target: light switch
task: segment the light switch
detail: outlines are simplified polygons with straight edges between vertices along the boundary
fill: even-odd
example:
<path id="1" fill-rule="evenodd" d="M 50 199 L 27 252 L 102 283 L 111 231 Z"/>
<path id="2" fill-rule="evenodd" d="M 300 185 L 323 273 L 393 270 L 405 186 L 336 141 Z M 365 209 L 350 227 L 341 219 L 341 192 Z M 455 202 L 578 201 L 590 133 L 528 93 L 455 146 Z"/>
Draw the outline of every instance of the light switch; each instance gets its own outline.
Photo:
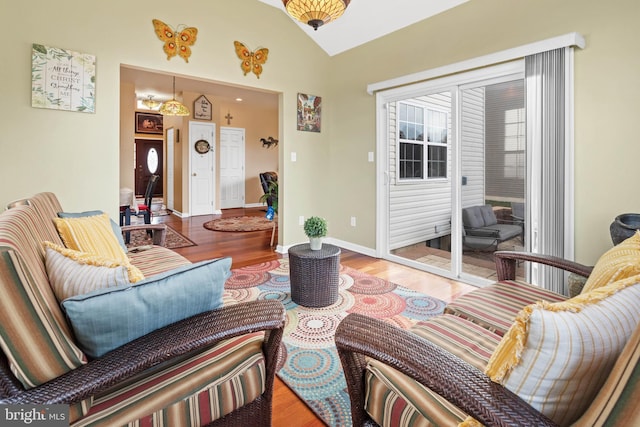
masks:
<path id="1" fill-rule="evenodd" d="M 368 152 L 368 161 L 370 162 L 374 162 L 374 152 Z"/>
<path id="2" fill-rule="evenodd" d="M 291 152 L 291 160 L 292 162 L 296 162 L 297 160 L 297 156 L 296 152 Z"/>

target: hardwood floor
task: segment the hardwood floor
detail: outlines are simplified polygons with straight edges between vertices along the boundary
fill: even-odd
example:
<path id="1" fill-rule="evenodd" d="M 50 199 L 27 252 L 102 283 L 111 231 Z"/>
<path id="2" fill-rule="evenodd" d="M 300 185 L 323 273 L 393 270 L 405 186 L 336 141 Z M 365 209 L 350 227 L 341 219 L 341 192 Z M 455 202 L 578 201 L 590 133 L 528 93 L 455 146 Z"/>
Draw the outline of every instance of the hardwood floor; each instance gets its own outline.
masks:
<path id="1" fill-rule="evenodd" d="M 232 269 L 267 261 L 282 258 L 270 245 L 271 231 L 239 232 L 218 232 L 205 229 L 202 224 L 214 218 L 240 216 L 265 216 L 265 211 L 259 208 L 225 209 L 222 215 L 199 216 L 182 219 L 174 215 L 154 217 L 153 223 L 165 223 L 193 241 L 197 246 L 174 249 L 193 262 L 229 255 L 232 259 Z M 454 298 L 473 289 L 472 286 L 457 282 L 408 267 L 343 249 L 341 256 L 342 264 L 405 286 L 448 302 Z M 313 427 L 326 425 L 276 376 L 273 409 L 273 427 Z"/>

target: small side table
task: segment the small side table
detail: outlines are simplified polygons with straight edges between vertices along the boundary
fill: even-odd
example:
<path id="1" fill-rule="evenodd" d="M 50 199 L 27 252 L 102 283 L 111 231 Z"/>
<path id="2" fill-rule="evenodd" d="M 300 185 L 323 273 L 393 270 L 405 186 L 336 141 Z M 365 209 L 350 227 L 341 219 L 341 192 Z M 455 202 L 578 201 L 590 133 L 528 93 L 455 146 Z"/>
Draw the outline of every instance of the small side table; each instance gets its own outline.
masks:
<path id="1" fill-rule="evenodd" d="M 311 250 L 309 244 L 304 244 L 293 246 L 288 250 L 291 288 L 291 298 L 297 304 L 308 307 L 324 307 L 335 303 L 338 299 L 340 256 L 341 250 L 336 246 L 324 243 L 321 250 Z"/>

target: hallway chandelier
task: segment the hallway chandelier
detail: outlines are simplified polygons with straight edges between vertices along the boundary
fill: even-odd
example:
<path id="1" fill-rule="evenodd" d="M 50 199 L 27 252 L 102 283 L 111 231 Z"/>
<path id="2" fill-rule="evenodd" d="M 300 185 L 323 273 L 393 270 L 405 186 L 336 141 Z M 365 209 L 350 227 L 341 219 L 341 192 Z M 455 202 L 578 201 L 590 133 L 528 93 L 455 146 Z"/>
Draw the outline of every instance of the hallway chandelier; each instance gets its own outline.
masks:
<path id="1" fill-rule="evenodd" d="M 173 99 L 169 101 L 164 102 L 158 111 L 163 115 L 170 116 L 190 116 L 190 110 L 184 105 L 175 99 L 175 75 L 173 78 Z"/>
<path id="2" fill-rule="evenodd" d="M 154 95 L 148 95 L 148 98 L 141 101 L 143 105 L 150 109 L 154 109 L 160 106 L 161 102 L 156 100 L 153 100 Z"/>
<path id="3" fill-rule="evenodd" d="M 316 30 L 324 24 L 337 19 L 344 13 L 351 0 L 283 0 L 284 7 L 291 16 L 298 20 L 311 26 Z"/>

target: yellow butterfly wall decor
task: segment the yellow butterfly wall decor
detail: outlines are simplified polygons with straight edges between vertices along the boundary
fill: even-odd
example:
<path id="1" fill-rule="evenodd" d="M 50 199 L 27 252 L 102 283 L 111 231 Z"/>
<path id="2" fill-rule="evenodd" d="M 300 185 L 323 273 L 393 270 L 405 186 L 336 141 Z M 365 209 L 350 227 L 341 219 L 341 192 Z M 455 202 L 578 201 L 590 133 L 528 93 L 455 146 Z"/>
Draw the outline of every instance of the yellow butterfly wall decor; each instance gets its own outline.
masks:
<path id="1" fill-rule="evenodd" d="M 242 43 L 238 41 L 234 41 L 235 50 L 238 57 L 241 61 L 241 67 L 245 76 L 251 71 L 259 78 L 263 70 L 262 64 L 266 63 L 269 51 L 267 48 L 261 48 L 253 52 Z"/>
<path id="2" fill-rule="evenodd" d="M 167 60 L 170 60 L 174 56 L 178 55 L 184 59 L 188 64 L 188 59 L 191 55 L 191 50 L 190 46 L 193 46 L 196 40 L 198 30 L 194 27 L 187 27 L 183 25 L 179 26 L 177 30 L 175 30 L 165 23 L 157 19 L 153 19 L 153 26 L 158 38 L 164 42 L 163 50 L 167 55 Z"/>

